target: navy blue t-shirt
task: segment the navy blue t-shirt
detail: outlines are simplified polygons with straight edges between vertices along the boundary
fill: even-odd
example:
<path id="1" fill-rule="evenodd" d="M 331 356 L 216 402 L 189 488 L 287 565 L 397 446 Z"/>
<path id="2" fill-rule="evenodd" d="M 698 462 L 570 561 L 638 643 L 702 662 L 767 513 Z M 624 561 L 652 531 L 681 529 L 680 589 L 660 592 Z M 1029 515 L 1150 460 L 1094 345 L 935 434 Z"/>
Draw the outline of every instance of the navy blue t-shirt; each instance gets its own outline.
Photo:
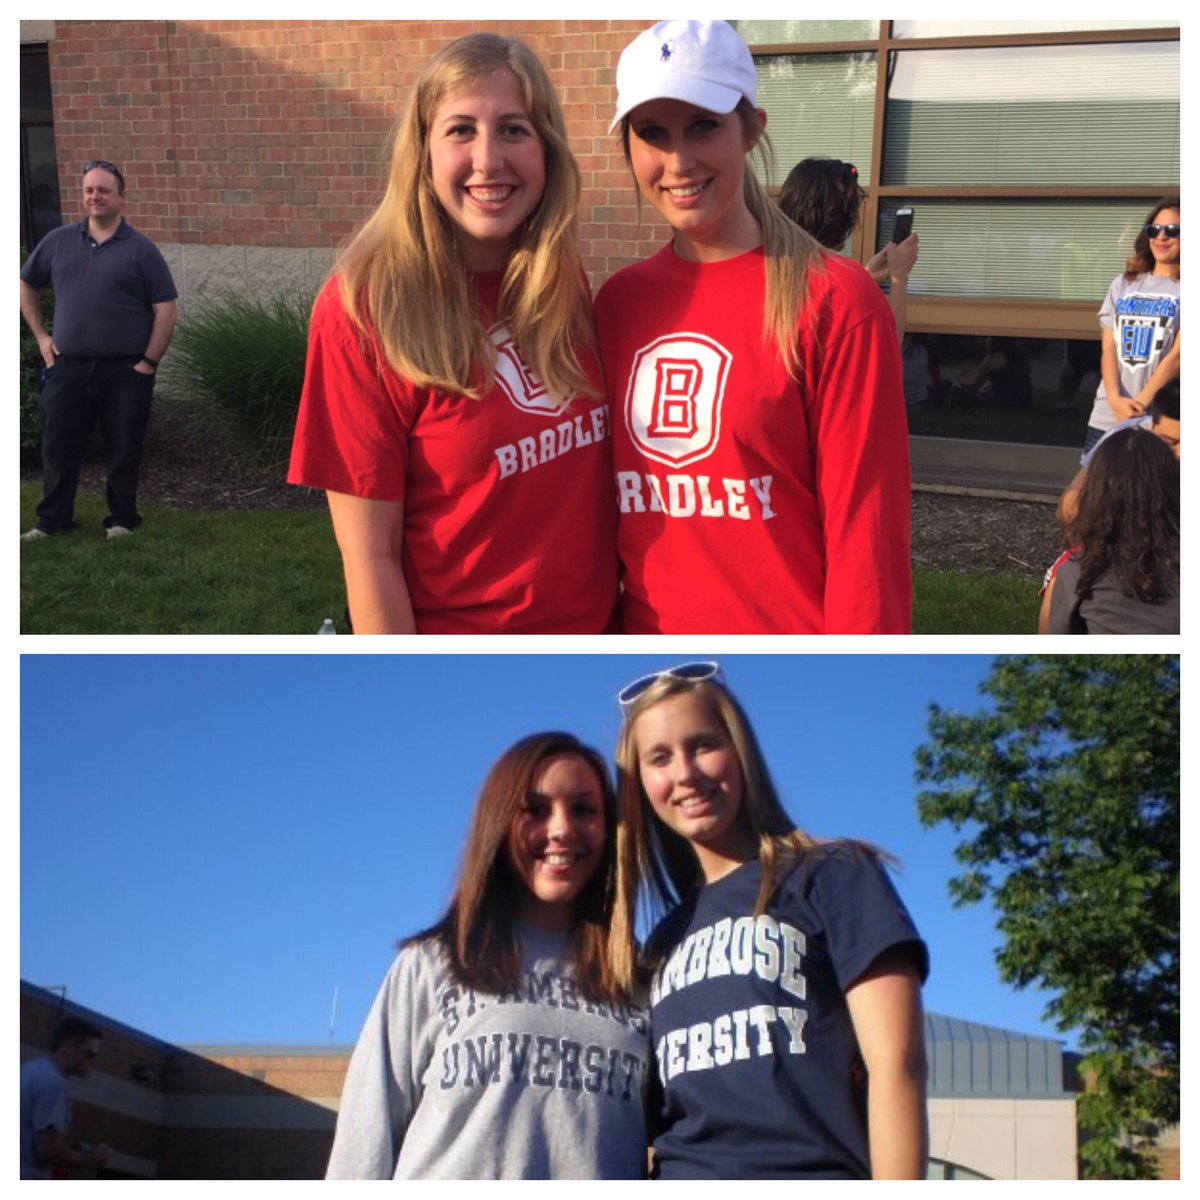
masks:
<path id="1" fill-rule="evenodd" d="M 660 1178 L 870 1178 L 861 1060 L 844 993 L 885 950 L 907 948 L 923 982 L 928 973 L 928 949 L 875 856 L 844 843 L 810 850 L 782 881 L 763 915 L 752 917 L 763 870 L 756 859 L 695 893 L 659 925 L 650 938 L 650 950 L 662 956 L 652 989 L 651 1032 L 663 1098 L 654 1148 Z"/>
<path id="2" fill-rule="evenodd" d="M 101 358 L 138 357 L 146 350 L 154 320 L 153 305 L 177 299 L 177 292 L 167 264 L 155 244 L 122 219 L 115 233 L 99 245 L 89 236 L 87 220 L 51 231 L 42 239 L 21 268 L 20 278 L 37 290 L 50 285 L 55 295 L 53 338 L 61 354 L 74 358 Z"/>

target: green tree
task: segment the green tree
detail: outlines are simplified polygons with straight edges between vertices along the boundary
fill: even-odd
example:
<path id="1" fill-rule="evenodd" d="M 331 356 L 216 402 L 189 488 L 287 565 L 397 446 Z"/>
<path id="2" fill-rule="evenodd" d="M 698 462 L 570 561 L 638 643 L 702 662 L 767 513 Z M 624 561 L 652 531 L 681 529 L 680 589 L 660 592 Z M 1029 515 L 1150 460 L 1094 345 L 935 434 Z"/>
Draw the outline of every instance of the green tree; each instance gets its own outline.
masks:
<path id="1" fill-rule="evenodd" d="M 965 715 L 930 705 L 929 741 L 916 751 L 918 781 L 931 787 L 918 793 L 919 818 L 926 827 L 947 821 L 963 837 L 954 854 L 965 870 L 948 884 L 955 907 L 992 897 L 1003 941 L 996 957 L 1002 979 L 1022 989 L 1032 982 L 1054 994 L 1045 1011 L 1061 1031 L 1077 1029 L 1093 1087 L 1079 1099 L 1083 1172 L 1088 1177 L 1140 1178 L 1157 1174 L 1148 1141 L 1159 1127 L 1180 1121 L 1179 659 L 1162 655 L 1041 655 L 999 658 L 980 690 L 993 701 L 985 711 Z"/>

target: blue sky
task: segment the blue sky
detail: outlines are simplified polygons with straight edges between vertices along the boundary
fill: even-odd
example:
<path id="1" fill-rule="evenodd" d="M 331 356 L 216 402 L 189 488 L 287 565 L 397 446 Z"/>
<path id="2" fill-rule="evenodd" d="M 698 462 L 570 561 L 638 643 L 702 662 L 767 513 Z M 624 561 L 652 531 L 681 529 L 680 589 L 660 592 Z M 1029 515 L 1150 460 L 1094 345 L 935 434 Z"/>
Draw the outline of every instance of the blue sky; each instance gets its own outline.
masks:
<path id="1" fill-rule="evenodd" d="M 168 1041 L 187 1044 L 327 1044 L 334 990 L 338 989 L 335 1042 L 352 1043 L 398 939 L 435 919 L 448 899 L 470 811 L 486 769 L 513 740 L 540 729 L 566 728 L 610 755 L 620 724 L 614 693 L 638 675 L 694 655 L 23 655 L 21 689 L 21 977 L 42 986 L 65 986 L 71 999 Z M 1002 985 L 993 960 L 998 940 L 989 908 L 951 909 L 945 884 L 954 872 L 952 831 L 922 829 L 916 815 L 912 752 L 926 737 L 927 704 L 977 711 L 989 655 L 722 655 L 728 681 L 748 710 L 792 818 L 817 836 L 851 835 L 880 844 L 903 860 L 897 884 L 931 949 L 933 967 L 924 1000 L 932 1011 L 1029 1033 L 1062 1037 L 1041 1016 L 1046 996 Z"/>

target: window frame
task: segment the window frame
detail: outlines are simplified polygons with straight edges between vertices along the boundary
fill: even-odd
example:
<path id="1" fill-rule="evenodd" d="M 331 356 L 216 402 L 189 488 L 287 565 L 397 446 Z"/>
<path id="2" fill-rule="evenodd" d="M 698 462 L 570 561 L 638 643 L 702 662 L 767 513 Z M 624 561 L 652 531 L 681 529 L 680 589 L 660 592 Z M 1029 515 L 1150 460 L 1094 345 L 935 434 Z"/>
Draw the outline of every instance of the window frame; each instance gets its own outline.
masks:
<path id="1" fill-rule="evenodd" d="M 871 159 L 868 177 L 859 179 L 866 194 L 859 223 L 851 238 L 851 255 L 861 263 L 873 255 L 882 199 L 899 196 L 919 207 L 921 199 L 972 198 L 995 199 L 1107 199 L 1143 201 L 1148 208 L 1163 196 L 1179 190 L 1180 183 L 1165 181 L 1160 185 L 1098 186 L 945 186 L 883 185 L 881 181 L 886 126 L 887 91 L 892 72 L 892 56 L 912 51 L 929 50 L 1065 46 L 1180 41 L 1179 26 L 1149 26 L 1145 28 L 911 38 L 892 37 L 892 20 L 881 20 L 877 39 L 759 44 L 749 46 L 755 60 L 761 57 L 873 52 L 877 55 L 876 87 Z M 916 332 L 1099 339 L 1096 313 L 1100 301 L 1036 300 L 978 297 L 943 297 L 909 294 L 907 327 Z M 767 190 L 775 197 L 780 191 L 778 184 Z"/>

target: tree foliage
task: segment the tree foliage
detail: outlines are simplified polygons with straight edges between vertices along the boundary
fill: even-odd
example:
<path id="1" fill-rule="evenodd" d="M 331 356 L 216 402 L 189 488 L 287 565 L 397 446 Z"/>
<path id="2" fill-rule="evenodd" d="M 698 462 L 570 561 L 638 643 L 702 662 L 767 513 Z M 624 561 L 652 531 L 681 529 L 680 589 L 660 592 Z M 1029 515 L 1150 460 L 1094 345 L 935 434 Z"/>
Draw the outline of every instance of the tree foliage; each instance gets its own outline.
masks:
<path id="1" fill-rule="evenodd" d="M 1057 655 L 998 659 L 981 689 L 993 704 L 972 715 L 930 707 L 929 741 L 917 750 L 917 779 L 930 787 L 917 795 L 920 819 L 927 827 L 946 821 L 963 837 L 954 853 L 965 869 L 948 885 L 956 907 L 992 897 L 1003 942 L 996 955 L 1002 979 L 1021 988 L 1033 983 L 1054 993 L 1045 1012 L 1060 1030 L 1079 1029 L 1091 1086 L 1079 1102 L 1085 1175 L 1105 1177 L 1149 1177 L 1156 1172 L 1147 1144 L 1159 1126 L 1178 1123 L 1180 1098 L 1179 659 L 1161 655 Z"/>

